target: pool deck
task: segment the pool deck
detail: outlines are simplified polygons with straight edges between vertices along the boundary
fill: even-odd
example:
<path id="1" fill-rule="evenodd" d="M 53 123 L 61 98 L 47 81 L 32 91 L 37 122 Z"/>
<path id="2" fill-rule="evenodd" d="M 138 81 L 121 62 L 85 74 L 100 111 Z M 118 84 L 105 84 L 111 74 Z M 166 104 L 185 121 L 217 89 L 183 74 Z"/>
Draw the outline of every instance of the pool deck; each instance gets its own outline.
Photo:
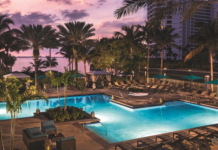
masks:
<path id="1" fill-rule="evenodd" d="M 69 121 L 71 122 L 57 123 L 54 124 L 57 126 L 58 132 L 59 133 L 61 133 L 66 136 L 64 137 L 75 136 L 76 140 L 76 144 L 77 150 L 115 150 L 114 145 L 116 144 L 110 144 L 98 136 L 94 133 L 85 128 L 84 133 L 83 133 L 82 129 L 82 124 L 77 121 Z M 150 101 L 154 102 L 154 101 L 158 102 L 161 97 L 164 101 L 170 101 L 177 100 L 180 98 L 176 96 L 172 98 L 170 95 L 165 95 L 161 93 L 150 99 L 153 96 L 149 97 L 138 97 L 128 96 L 128 94 L 124 92 L 122 92 L 122 94 L 125 99 L 123 99 L 120 95 L 118 91 L 110 90 L 106 88 L 102 89 L 96 89 L 98 90 L 87 89 L 82 93 L 79 91 L 74 91 L 68 90 L 68 95 L 80 95 L 95 94 L 104 93 L 108 94 L 113 95 L 117 97 L 116 101 L 122 103 L 122 105 L 128 105 L 131 107 L 144 107 L 146 102 Z M 41 122 L 47 120 L 43 115 L 38 115 L 40 116 L 27 118 L 17 119 L 15 139 L 15 148 L 20 148 L 18 149 L 26 150 L 26 148 L 23 142 L 22 137 L 22 130 L 33 127 L 39 127 L 41 126 Z M 2 130 L 3 139 L 5 147 L 6 150 L 9 149 L 10 143 L 10 120 L 5 120 L 7 121 L 0 121 L 0 130 Z M 201 150 L 216 150 L 218 149 L 218 145 L 209 147 L 205 148 Z M 126 141 L 134 146 L 136 146 L 136 140 L 129 140 L 131 141 Z M 50 93 L 46 95 L 49 97 L 55 97 L 58 95 L 54 93 Z M 53 150 L 55 150 L 55 143 L 51 143 L 52 149 Z M 172 136 L 172 133 L 167 133 L 171 136 Z M 155 136 L 153 136 L 149 138 L 155 138 Z M 63 94 L 60 95 L 63 96 Z"/>

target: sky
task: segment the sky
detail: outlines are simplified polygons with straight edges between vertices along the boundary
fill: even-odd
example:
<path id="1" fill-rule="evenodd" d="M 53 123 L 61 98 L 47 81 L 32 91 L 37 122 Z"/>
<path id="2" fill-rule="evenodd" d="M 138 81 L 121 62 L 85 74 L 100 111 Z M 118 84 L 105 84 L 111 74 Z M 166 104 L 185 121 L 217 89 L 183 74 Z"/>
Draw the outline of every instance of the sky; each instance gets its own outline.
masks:
<path id="1" fill-rule="evenodd" d="M 6 14 L 14 20 L 15 24 L 12 28 L 19 28 L 23 24 L 29 25 L 30 24 L 52 25 L 55 29 L 57 25 L 63 24 L 67 22 L 76 21 L 83 21 L 93 24 L 95 29 L 96 29 L 95 34 L 95 38 L 111 37 L 115 31 L 121 31 L 121 26 L 126 25 L 139 24 L 143 24 L 147 17 L 146 9 L 142 9 L 136 13 L 120 19 L 114 18 L 114 11 L 118 8 L 122 6 L 123 0 L 0 0 L 0 13 Z M 27 51 L 18 53 L 13 53 L 13 55 L 20 56 L 32 56 L 32 50 Z M 40 56 L 45 56 L 49 53 L 47 49 L 40 51 Z M 52 50 L 53 57 L 58 50 Z"/>

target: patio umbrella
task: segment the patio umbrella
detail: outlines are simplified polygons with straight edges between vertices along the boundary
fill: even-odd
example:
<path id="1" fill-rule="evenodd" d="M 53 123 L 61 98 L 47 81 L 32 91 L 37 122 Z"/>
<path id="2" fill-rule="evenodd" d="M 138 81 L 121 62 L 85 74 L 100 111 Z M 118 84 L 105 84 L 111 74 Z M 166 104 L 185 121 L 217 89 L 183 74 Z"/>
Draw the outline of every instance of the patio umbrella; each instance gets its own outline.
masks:
<path id="1" fill-rule="evenodd" d="M 39 75 L 41 76 L 37 76 L 36 79 L 42 79 L 49 78 L 45 75 Z"/>
<path id="2" fill-rule="evenodd" d="M 154 78 L 158 79 L 169 78 L 168 76 L 160 75 L 162 74 L 159 74 L 155 75 L 149 78 Z"/>
<path id="3" fill-rule="evenodd" d="M 79 77 L 86 77 L 83 75 L 78 74 L 74 75 L 71 75 L 72 78 Z"/>
<path id="4" fill-rule="evenodd" d="M 214 80 L 205 82 L 203 83 L 207 84 L 212 84 L 217 85 L 217 94 L 218 92 L 218 80 Z"/>
<path id="5" fill-rule="evenodd" d="M 203 79 L 203 77 L 193 75 L 189 75 L 189 76 L 182 77 L 182 79 L 190 80 L 191 82 L 191 86 L 193 81 L 194 80 Z"/>
<path id="6" fill-rule="evenodd" d="M 189 75 L 189 76 L 182 77 L 182 79 L 192 80 L 203 79 L 203 77 L 193 75 Z"/>

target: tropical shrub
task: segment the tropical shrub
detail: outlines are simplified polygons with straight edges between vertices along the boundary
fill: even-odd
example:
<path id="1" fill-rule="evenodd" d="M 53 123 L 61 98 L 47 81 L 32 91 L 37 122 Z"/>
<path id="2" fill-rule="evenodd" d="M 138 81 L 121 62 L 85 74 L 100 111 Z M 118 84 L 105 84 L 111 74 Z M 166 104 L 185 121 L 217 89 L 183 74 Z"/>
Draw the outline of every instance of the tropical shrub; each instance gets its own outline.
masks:
<path id="1" fill-rule="evenodd" d="M 59 107 L 55 108 L 51 108 L 46 111 L 46 117 L 47 115 L 48 119 L 50 119 L 54 120 L 56 122 L 70 121 L 73 120 L 84 119 L 85 112 L 82 109 L 71 106 L 69 108 L 68 106 L 65 112 L 64 109 Z"/>

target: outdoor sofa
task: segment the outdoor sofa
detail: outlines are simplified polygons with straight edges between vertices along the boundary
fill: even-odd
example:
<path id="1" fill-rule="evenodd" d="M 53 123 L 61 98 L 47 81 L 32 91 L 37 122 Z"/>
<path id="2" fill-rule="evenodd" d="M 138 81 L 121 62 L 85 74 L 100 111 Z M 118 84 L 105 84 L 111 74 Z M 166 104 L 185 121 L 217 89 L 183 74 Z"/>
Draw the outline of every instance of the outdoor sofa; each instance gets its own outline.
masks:
<path id="1" fill-rule="evenodd" d="M 35 150 L 44 149 L 46 141 L 48 138 L 47 134 L 43 134 L 40 129 L 40 127 L 35 127 L 33 128 L 29 128 L 22 131 L 23 137 L 23 141 L 25 144 L 28 150 Z"/>
<path id="2" fill-rule="evenodd" d="M 54 124 L 54 120 L 49 120 L 47 121 L 41 122 L 41 129 L 42 133 L 46 133 L 48 135 L 53 135 L 57 134 L 57 129 Z"/>
<path id="3" fill-rule="evenodd" d="M 69 137 L 63 138 L 57 141 L 56 142 L 56 148 L 59 150 L 76 150 L 76 140 L 74 136 Z"/>

